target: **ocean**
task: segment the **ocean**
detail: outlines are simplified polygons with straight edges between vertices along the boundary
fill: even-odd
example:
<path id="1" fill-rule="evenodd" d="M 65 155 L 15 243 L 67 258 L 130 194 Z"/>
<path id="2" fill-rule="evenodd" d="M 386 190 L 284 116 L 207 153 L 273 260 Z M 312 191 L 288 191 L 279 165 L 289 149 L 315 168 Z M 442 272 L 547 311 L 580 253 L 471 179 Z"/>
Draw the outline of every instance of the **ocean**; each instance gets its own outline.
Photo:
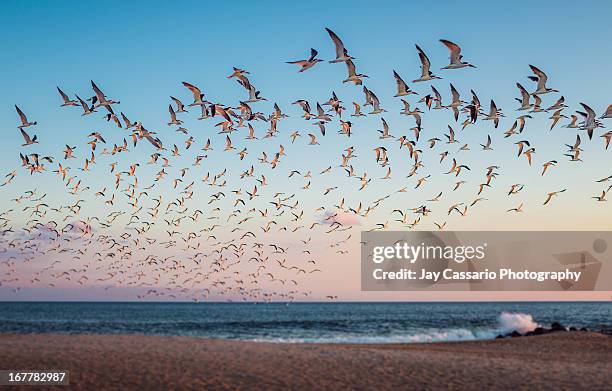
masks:
<path id="1" fill-rule="evenodd" d="M 549 327 L 552 322 L 559 322 L 566 326 L 585 327 L 591 330 L 612 330 L 612 302 L 550 302 L 370 303 L 233 303 L 61 302 L 0 302 L 0 333 L 52 333 L 75 334 L 81 333 L 170 335 L 272 342 L 337 343 L 402 343 L 488 339 L 513 330 L 526 331 L 538 325 Z"/>

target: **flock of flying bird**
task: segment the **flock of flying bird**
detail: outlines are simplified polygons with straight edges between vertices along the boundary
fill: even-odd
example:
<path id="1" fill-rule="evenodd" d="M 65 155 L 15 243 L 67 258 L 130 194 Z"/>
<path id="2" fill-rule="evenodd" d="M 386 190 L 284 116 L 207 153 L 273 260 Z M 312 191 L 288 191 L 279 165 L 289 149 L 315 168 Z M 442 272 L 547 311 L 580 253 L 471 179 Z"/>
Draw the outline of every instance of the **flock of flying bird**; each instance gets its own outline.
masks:
<path id="1" fill-rule="evenodd" d="M 462 216 L 482 202 L 501 170 L 496 164 L 485 168 L 482 182 L 474 186 L 474 198 L 436 208 L 447 196 L 467 184 L 464 175 L 475 168 L 463 163 L 461 151 L 471 151 L 469 144 L 459 144 L 459 133 L 481 120 L 495 133 L 505 115 L 492 99 L 486 109 L 472 89 L 469 101 L 463 101 L 458 90 L 450 83 L 451 100 L 447 103 L 433 84 L 426 93 L 414 91 L 394 69 L 397 103 L 413 125 L 405 135 L 393 136 L 384 115 L 387 111 L 375 93 L 364 85 L 369 76 L 357 72 L 353 57 L 333 30 L 326 29 L 335 47 L 335 58 L 328 63 L 346 65 L 347 76 L 343 81 L 364 92 L 364 103 L 352 102 L 353 110 L 349 115 L 335 92 L 323 103 L 299 99 L 293 102 L 307 130 L 288 130 L 281 125 L 288 116 L 275 102 L 269 115 L 256 110 L 257 103 L 268 101 L 254 85 L 249 71 L 235 67 L 228 77 L 245 89 L 248 97 L 234 105 L 210 101 L 197 85 L 181 82 L 191 95 L 189 104 L 172 95 L 166 124 L 185 138 L 181 147 L 141 121 L 134 121 L 118 109 L 120 101 L 111 99 L 92 81 L 93 96 L 70 96 L 57 87 L 62 107 L 78 109 L 84 118 L 101 113 L 114 130 L 89 132 L 83 146 L 65 145 L 64 151 L 46 154 L 37 149 L 41 141 L 34 115 L 15 106 L 24 143 L 20 152 L 20 167 L 5 175 L 0 191 L 6 193 L 18 176 L 28 183 L 37 175 L 51 175 L 64 189 L 55 204 L 38 186 L 16 195 L 0 213 L 0 284 L 18 291 L 21 286 L 97 286 L 106 289 L 137 288 L 139 298 L 181 298 L 234 297 L 252 301 L 296 300 L 313 294 L 301 285 L 312 274 L 323 273 L 326 265 L 317 259 L 330 250 L 339 255 L 348 254 L 349 244 L 359 236 L 353 230 L 363 222 L 363 229 L 420 228 L 434 209 L 442 209 L 442 216 Z M 552 106 L 542 106 L 544 95 L 559 93 L 548 86 L 547 74 L 532 64 L 529 79 L 537 84 L 532 92 L 518 82 L 520 113 L 500 138 L 516 145 L 518 156 L 526 166 L 535 165 L 536 146 L 526 138 L 527 123 L 537 115 L 550 115 L 550 131 L 562 120 L 565 128 L 576 130 L 576 140 L 561 157 L 541 163 L 541 176 L 548 175 L 562 158 L 574 163 L 581 162 L 583 140 L 597 137 L 603 139 L 602 148 L 608 149 L 612 132 L 597 131 L 612 114 L 612 104 L 599 117 L 589 105 L 580 102 L 580 109 L 569 115 L 564 96 L 556 97 Z M 324 142 L 327 129 L 333 127 L 348 146 L 339 147 L 338 164 L 314 170 L 304 169 L 303 154 L 288 152 L 305 135 L 309 149 Z M 361 117 L 379 116 L 382 126 L 373 149 L 349 145 Z M 453 178 L 447 191 L 432 195 L 425 203 L 404 209 L 397 206 L 411 202 L 413 192 L 421 191 L 433 177 Z M 446 130 L 438 132 L 424 126 L 424 118 L 431 109 L 453 112 Z M 451 52 L 446 71 L 477 67 L 464 60 L 460 46 L 448 40 L 439 40 Z M 433 73 L 430 59 L 422 48 L 415 45 L 422 69 L 413 85 L 442 79 Z M 410 162 L 398 167 L 412 184 L 389 190 L 392 177 L 392 153 Z M 212 122 L 220 135 L 189 130 L 185 122 L 194 111 L 200 120 Z M 349 206 L 346 200 L 371 185 L 384 193 L 369 202 L 360 202 Z M 359 153 L 380 167 L 383 177 L 375 178 L 352 163 Z M 321 61 L 315 48 L 307 59 L 287 63 L 299 66 L 298 72 L 313 72 Z M 357 180 L 357 186 L 323 185 L 332 173 Z M 421 157 L 436 153 L 443 172 L 439 175 L 428 170 Z M 603 188 L 592 200 L 603 202 L 612 187 L 612 175 L 597 180 Z M 527 184 L 515 183 L 502 191 L 509 197 L 517 198 Z M 556 189 L 542 196 L 545 206 L 568 189 Z M 491 134 L 480 145 L 483 151 L 493 151 Z M 507 213 L 523 213 L 524 205 L 518 201 Z M 388 216 L 384 221 L 366 222 L 373 214 Z M 448 228 L 443 219 L 425 227 Z M 280 171 L 289 178 L 270 181 Z M 28 280 L 18 273 L 23 269 L 31 273 Z M 151 167 L 156 175 L 140 174 Z M 319 205 L 311 210 L 306 199 Z M 261 157 L 249 152 L 261 148 Z M 151 155 L 147 161 L 141 160 L 144 153 Z M 102 173 L 89 173 L 99 166 Z"/>

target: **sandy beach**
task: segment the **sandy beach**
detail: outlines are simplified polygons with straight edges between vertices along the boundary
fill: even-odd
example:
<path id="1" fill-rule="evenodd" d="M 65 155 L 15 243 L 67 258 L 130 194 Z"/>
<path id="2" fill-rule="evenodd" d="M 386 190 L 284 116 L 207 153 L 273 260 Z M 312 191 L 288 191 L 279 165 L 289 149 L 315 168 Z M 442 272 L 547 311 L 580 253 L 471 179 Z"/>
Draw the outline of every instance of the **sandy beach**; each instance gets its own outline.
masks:
<path id="1" fill-rule="evenodd" d="M 188 390 L 215 389 L 284 389 L 288 387 L 304 389 L 407 389 L 503 389 L 518 388 L 531 389 L 604 390 L 612 385 L 612 373 L 609 368 L 612 351 L 612 337 L 590 332 L 562 332 L 539 336 L 480 341 L 390 345 L 336 345 L 268 343 L 204 339 L 192 337 L 125 335 L 104 335 L 0 334 L 0 369 L 66 369 L 70 371 L 70 390 L 118 390 L 175 389 Z"/>

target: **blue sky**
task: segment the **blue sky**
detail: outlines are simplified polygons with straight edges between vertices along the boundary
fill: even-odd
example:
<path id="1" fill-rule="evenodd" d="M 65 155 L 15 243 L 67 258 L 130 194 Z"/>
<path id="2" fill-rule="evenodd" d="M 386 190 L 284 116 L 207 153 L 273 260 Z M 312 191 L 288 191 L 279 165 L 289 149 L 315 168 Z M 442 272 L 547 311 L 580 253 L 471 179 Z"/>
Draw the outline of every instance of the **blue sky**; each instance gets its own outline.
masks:
<path id="1" fill-rule="evenodd" d="M 350 112 L 352 100 L 363 103 L 361 88 L 340 83 L 346 76 L 345 65 L 322 63 L 302 74 L 284 62 L 306 58 L 312 46 L 325 61 L 334 58 L 333 46 L 324 28 L 332 28 L 342 39 L 355 61 L 358 71 L 370 75 L 365 84 L 377 94 L 388 113 L 383 114 L 395 135 L 409 134 L 413 122 L 398 115 L 401 105 L 394 94 L 393 68 L 421 95 L 429 93 L 429 83 L 409 83 L 420 74 L 415 42 L 429 54 L 433 72 L 444 78 L 434 84 L 448 102 L 451 81 L 468 101 L 470 88 L 477 92 L 486 109 L 492 97 L 508 116 L 496 131 L 482 123 L 461 135 L 461 141 L 470 143 L 474 152 L 465 155 L 465 163 L 480 167 L 491 160 L 503 168 L 503 187 L 521 180 L 530 182 L 530 197 L 540 203 L 545 193 L 571 184 L 586 192 L 570 192 L 551 209 L 537 209 L 530 220 L 514 220 L 504 210 L 518 205 L 507 203 L 502 194 L 490 198 L 499 202 L 500 220 L 492 221 L 488 209 L 473 211 L 477 219 L 466 222 L 454 216 L 457 229 L 520 229 L 526 225 L 533 229 L 611 229 L 611 225 L 602 218 L 602 209 L 575 207 L 577 203 L 601 191 L 592 179 L 610 175 L 611 151 L 604 151 L 600 137 L 584 147 L 590 160 L 586 168 L 563 161 L 560 167 L 565 175 L 540 179 L 540 163 L 563 155 L 563 143 L 573 143 L 576 134 L 559 126 L 550 134 L 547 114 L 529 123 L 529 140 L 537 145 L 538 161 L 530 171 L 525 161 L 515 159 L 513 144 L 500 146 L 489 156 L 477 150 L 488 134 L 496 134 L 494 144 L 516 115 L 517 81 L 533 91 L 528 64 L 535 64 L 549 75 L 549 86 L 560 90 L 569 104 L 568 114 L 579 108 L 578 101 L 590 104 L 599 114 L 612 102 L 610 73 L 611 2 L 483 2 L 479 4 L 451 1 L 427 2 L 244 2 L 131 2 L 109 1 L 98 3 L 3 1 L 0 25 L 3 60 L 0 64 L 0 122 L 5 134 L 0 150 L 5 173 L 18 166 L 18 150 L 23 140 L 15 128 L 18 121 L 13 105 L 18 104 L 38 126 L 31 128 L 49 153 L 57 154 L 64 144 L 78 145 L 79 163 L 85 158 L 86 135 L 97 129 L 117 143 L 127 134 L 102 120 L 102 112 L 87 118 L 80 117 L 80 109 L 57 107 L 61 103 L 55 87 L 84 98 L 91 95 L 89 80 L 93 79 L 109 97 L 121 100 L 119 110 L 158 133 L 168 147 L 175 143 L 180 146 L 185 138 L 167 126 L 169 95 L 177 96 L 187 104 L 192 97 L 180 83 L 185 80 L 201 87 L 208 100 L 234 105 L 247 95 L 235 81 L 227 79 L 233 65 L 251 71 L 250 80 L 270 101 L 252 106 L 268 114 L 276 101 L 291 117 L 281 126 L 284 137 L 296 128 L 304 135 L 299 146 L 283 141 L 293 159 L 316 171 L 339 163 L 341 146 L 368 146 L 376 129 L 381 129 L 379 116 L 368 117 L 355 126 L 353 139 L 349 141 L 335 134 L 339 127 L 328 125 L 329 141 L 317 149 L 305 147 L 305 134 L 316 131 L 300 119 L 300 109 L 289 104 L 297 99 L 324 102 L 335 91 Z M 462 46 L 464 57 L 478 68 L 453 71 L 440 70 L 448 61 L 448 50 L 437 41 L 444 37 Z M 219 147 L 225 138 L 190 114 L 184 118 L 199 148 L 208 137 Z M 50 189 L 56 178 L 49 174 L 29 178 L 22 171 L 14 186 L 22 191 L 36 186 Z M 442 136 L 450 117 L 448 113 L 431 113 L 422 137 Z M 220 153 L 220 147 L 212 154 L 210 173 L 226 165 L 230 170 L 243 171 L 245 165 Z M 416 206 L 442 189 L 442 184 L 436 181 L 420 196 L 396 201 L 405 208 Z M 361 164 L 376 179 L 386 171 L 375 165 L 367 148 L 358 154 Z M 89 175 L 92 188 L 101 187 L 108 177 L 106 160 Z M 278 142 L 266 144 L 248 147 L 252 158 L 275 148 Z M 147 159 L 154 149 L 140 145 L 125 163 L 134 162 L 135 155 Z M 323 180 L 322 185 L 349 184 L 340 174 Z M 269 175 L 275 184 L 285 179 L 289 166 Z M 478 168 L 465 176 L 473 184 L 485 174 Z M 360 198 L 353 189 L 346 191 L 347 203 L 355 204 Z M 315 197 L 304 200 L 304 206 L 316 208 L 321 202 Z M 559 95 L 545 96 L 543 106 L 548 107 Z M 58 200 L 66 195 L 50 190 L 49 197 Z M 395 183 L 392 190 L 414 182 L 406 180 Z M 160 168 L 142 167 L 141 171 L 151 174 Z M 265 130 L 263 123 L 256 128 L 260 137 Z M 426 159 L 426 164 L 435 165 L 436 156 Z M 457 201 L 469 197 L 457 192 Z M 1 202 L 9 202 L 5 192 Z"/>
<path id="2" fill-rule="evenodd" d="M 305 57 L 310 47 L 318 48 L 321 58 L 331 58 L 334 50 L 323 28 L 330 27 L 340 35 L 356 60 L 357 67 L 370 76 L 373 91 L 393 88 L 388 76 L 392 67 L 411 80 L 418 73 L 418 62 L 413 43 L 419 43 L 428 53 L 436 69 L 446 61 L 447 50 L 436 41 L 444 36 L 461 44 L 466 57 L 478 65 L 478 77 L 469 77 L 469 86 L 481 92 L 486 86 L 492 95 L 498 89 L 513 90 L 515 80 L 525 80 L 529 63 L 538 64 L 568 96 L 588 96 L 594 102 L 608 99 L 605 75 L 610 63 L 609 37 L 612 30 L 608 17 L 612 6 L 606 2 L 518 2 L 470 5 L 459 2 L 437 2 L 435 7 L 416 2 L 383 2 L 374 6 L 369 2 L 314 2 L 289 4 L 285 2 L 234 2 L 223 4 L 219 2 L 107 2 L 89 5 L 71 2 L 4 2 L 0 18 L 4 53 L 0 76 L 5 93 L 2 97 L 2 117 L 14 118 L 12 107 L 13 102 L 29 102 L 35 92 L 41 104 L 56 101 L 54 86 L 59 83 L 68 91 L 82 92 L 92 77 L 108 90 L 115 91 L 127 102 L 146 99 L 154 108 L 158 99 L 165 102 L 168 91 L 179 90 L 178 81 L 185 79 L 200 83 L 208 94 L 229 99 L 241 89 L 223 79 L 232 65 L 248 67 L 262 92 L 270 91 L 280 101 L 294 98 L 296 91 L 308 93 L 307 88 L 316 76 L 318 89 L 327 81 L 344 75 L 344 67 L 321 64 L 315 71 L 296 77 L 293 68 L 283 62 Z M 453 75 L 457 84 L 462 85 L 460 75 Z M 588 75 L 581 73 L 588 63 Z"/>

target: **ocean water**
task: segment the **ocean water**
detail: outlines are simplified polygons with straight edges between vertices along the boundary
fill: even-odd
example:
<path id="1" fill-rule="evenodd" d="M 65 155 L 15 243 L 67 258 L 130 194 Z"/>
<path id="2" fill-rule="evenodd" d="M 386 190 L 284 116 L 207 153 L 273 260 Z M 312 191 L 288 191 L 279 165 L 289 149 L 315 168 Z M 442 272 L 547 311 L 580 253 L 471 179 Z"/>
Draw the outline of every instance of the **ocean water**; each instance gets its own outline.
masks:
<path id="1" fill-rule="evenodd" d="M 104 334 L 127 333 L 192 336 L 211 338 L 277 342 L 373 343 L 398 343 L 488 339 L 512 330 L 527 331 L 539 325 L 549 327 L 551 323 L 557 321 L 567 326 L 586 327 L 593 330 L 612 330 L 612 302 L 588 302 L 572 303 L 560 302 L 442 303 L 274 303 L 270 304 L 236 303 L 126 303 L 104 302 L 0 302 L 0 333 L 99 333 Z"/>

